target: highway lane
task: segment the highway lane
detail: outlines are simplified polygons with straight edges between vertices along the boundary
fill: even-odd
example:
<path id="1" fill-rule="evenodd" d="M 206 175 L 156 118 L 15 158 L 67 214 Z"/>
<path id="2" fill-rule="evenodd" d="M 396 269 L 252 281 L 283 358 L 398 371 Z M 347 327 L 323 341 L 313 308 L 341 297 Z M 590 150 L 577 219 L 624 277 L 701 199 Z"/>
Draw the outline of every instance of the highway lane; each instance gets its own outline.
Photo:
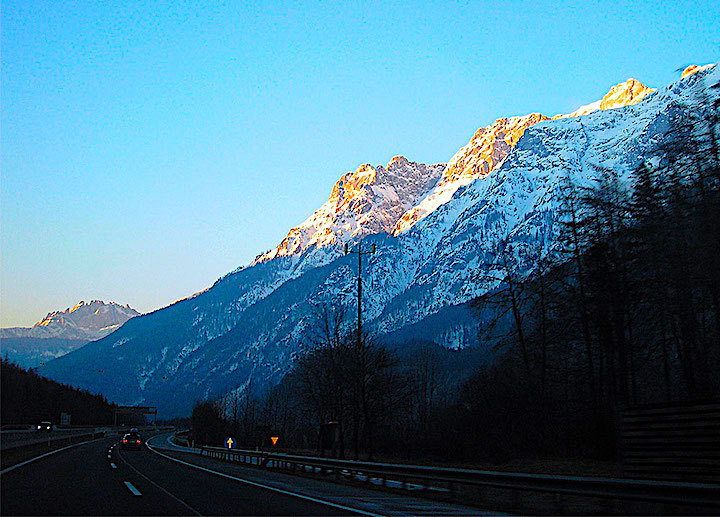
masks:
<path id="1" fill-rule="evenodd" d="M 133 496 L 124 481 L 134 482 L 128 469 L 112 469 L 107 456 L 109 447 L 118 440 L 115 436 L 80 445 L 29 463 L 4 474 L 0 481 L 1 515 L 193 515 L 190 511 L 154 487 L 143 487 L 142 497 Z"/>
<path id="2" fill-rule="evenodd" d="M 111 448 L 117 441 L 116 436 L 80 445 L 27 464 L 1 475 L 0 483 L 1 515 L 286 515 L 335 515 L 343 512 L 335 508 L 245 485 L 229 479 L 219 478 L 198 470 L 188 468 L 158 456 L 148 450 L 130 451 Z"/>
<path id="3" fill-rule="evenodd" d="M 419 498 L 406 494 L 392 493 L 222 462 L 184 452 L 192 449 L 173 447 L 174 452 L 155 453 L 145 447 L 141 450 L 120 450 L 117 435 L 73 446 L 65 450 L 5 471 L 0 476 L 0 515 L 336 515 L 341 514 L 394 515 L 475 515 L 491 513 L 472 508 Z M 148 442 L 161 446 L 170 447 L 169 434 L 152 437 Z"/>

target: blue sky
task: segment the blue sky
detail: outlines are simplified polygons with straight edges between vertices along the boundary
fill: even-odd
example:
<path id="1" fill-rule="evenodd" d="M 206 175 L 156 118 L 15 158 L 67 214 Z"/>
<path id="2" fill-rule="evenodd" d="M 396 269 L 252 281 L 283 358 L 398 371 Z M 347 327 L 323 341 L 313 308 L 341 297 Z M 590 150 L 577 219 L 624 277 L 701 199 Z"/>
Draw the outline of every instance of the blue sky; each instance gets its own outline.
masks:
<path id="1" fill-rule="evenodd" d="M 326 199 L 337 177 L 363 163 L 383 164 L 398 153 L 426 164 L 447 161 L 479 128 L 499 117 L 538 111 L 552 116 L 600 98 L 611 86 L 632 76 L 650 86 L 667 85 L 686 64 L 716 62 L 720 39 L 717 5 L 706 1 L 670 2 L 381 2 L 323 3 L 285 2 L 46 2 L 4 0 L 2 6 L 2 89 L 0 326 L 30 325 L 50 311 L 71 306 L 81 299 L 110 299 L 147 312 L 205 288 L 222 275 L 276 244 Z"/>

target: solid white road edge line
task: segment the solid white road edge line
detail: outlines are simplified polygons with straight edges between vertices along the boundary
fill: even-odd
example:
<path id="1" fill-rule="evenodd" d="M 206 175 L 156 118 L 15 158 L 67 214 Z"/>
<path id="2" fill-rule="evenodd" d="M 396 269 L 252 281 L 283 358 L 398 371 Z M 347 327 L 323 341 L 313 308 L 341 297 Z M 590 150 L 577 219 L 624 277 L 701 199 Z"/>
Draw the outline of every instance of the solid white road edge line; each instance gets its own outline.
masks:
<path id="1" fill-rule="evenodd" d="M 71 448 L 95 442 L 105 438 L 97 438 L 99 439 L 79 443 L 70 445 L 63 448 L 52 451 L 17 464 L 0 471 L 0 475 L 5 474 L 13 470 L 35 461 Z"/>
<path id="2" fill-rule="evenodd" d="M 164 454 L 157 451 L 146 442 L 146 446 L 154 453 L 178 463 L 222 477 L 250 485 L 309 501 L 336 508 L 342 510 L 372 517 L 380 517 L 382 515 L 324 500 L 298 493 L 240 478 L 180 460 Z"/>
<path id="3" fill-rule="evenodd" d="M 131 482 L 127 481 L 124 481 L 125 486 L 127 487 L 134 496 L 141 496 L 142 494 L 137 488 L 133 486 Z"/>

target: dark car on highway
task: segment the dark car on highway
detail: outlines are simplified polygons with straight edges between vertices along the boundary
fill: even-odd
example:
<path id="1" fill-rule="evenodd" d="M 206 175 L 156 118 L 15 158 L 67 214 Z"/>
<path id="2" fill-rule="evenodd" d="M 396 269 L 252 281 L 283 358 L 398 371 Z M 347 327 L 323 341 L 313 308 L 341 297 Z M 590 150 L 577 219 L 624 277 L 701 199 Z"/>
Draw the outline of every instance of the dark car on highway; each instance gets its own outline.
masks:
<path id="1" fill-rule="evenodd" d="M 53 426 L 51 422 L 47 421 L 42 421 L 36 426 L 36 430 L 39 431 L 45 431 L 50 432 L 53 428 Z"/>
<path id="2" fill-rule="evenodd" d="M 131 432 L 124 435 L 123 439 L 121 441 L 120 445 L 122 449 L 135 449 L 140 450 L 142 447 L 142 441 L 139 433 L 135 433 Z"/>

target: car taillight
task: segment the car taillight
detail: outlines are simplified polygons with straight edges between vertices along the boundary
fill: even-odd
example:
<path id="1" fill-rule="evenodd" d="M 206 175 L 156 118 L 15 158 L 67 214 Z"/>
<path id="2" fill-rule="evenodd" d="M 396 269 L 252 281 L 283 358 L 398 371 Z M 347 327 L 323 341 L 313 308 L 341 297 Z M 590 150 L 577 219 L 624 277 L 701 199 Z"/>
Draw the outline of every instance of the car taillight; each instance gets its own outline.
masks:
<path id="1" fill-rule="evenodd" d="M 142 442 L 139 440 L 138 440 L 135 442 L 139 444 Z"/>
<path id="2" fill-rule="evenodd" d="M 123 443 L 127 443 L 127 440 L 123 439 Z"/>

